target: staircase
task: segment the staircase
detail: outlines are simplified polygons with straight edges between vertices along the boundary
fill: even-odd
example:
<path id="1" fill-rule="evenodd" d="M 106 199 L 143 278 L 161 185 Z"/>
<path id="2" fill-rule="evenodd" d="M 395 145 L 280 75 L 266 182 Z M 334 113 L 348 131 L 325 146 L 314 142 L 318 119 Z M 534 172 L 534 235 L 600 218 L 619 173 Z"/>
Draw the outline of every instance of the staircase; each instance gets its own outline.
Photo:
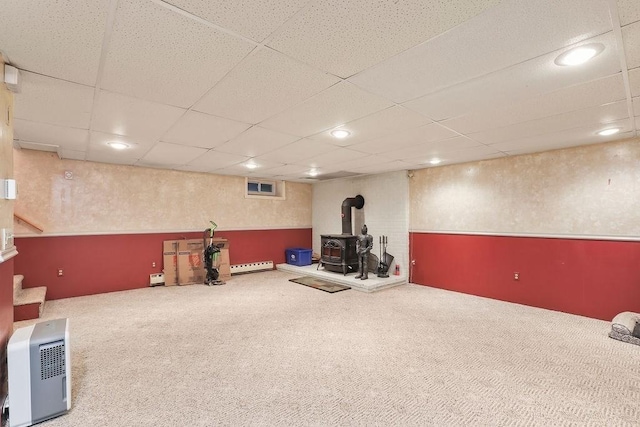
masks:
<path id="1" fill-rule="evenodd" d="M 39 318 L 42 314 L 44 307 L 47 287 L 22 288 L 23 275 L 14 275 L 13 282 L 13 295 L 14 317 L 14 322 Z"/>

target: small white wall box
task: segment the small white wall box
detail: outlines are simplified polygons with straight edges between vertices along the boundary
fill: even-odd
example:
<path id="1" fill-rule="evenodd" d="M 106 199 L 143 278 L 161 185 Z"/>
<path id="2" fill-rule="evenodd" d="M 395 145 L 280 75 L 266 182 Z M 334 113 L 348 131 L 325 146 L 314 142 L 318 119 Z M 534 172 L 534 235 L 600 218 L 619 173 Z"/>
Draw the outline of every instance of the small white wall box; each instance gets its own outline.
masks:
<path id="1" fill-rule="evenodd" d="M 4 228 L 0 230 L 0 250 L 4 251 L 14 246 L 14 238 L 13 231 L 10 229 Z"/>
<path id="2" fill-rule="evenodd" d="M 12 200 L 16 199 L 17 193 L 17 187 L 15 179 L 2 179 L 0 182 L 1 185 L 0 190 L 0 196 L 4 199 Z"/>
<path id="3" fill-rule="evenodd" d="M 164 285 L 165 283 L 164 277 L 164 273 L 152 273 L 154 274 L 150 274 L 150 286 L 155 286 Z"/>
<path id="4" fill-rule="evenodd" d="M 20 74 L 18 68 L 12 66 L 7 64 L 6 63 L 4 68 L 5 74 L 4 80 L 9 90 L 15 93 L 20 93 Z"/>
<path id="5" fill-rule="evenodd" d="M 48 321 L 17 329 L 10 338 L 7 349 L 8 365 L 9 427 L 20 427 L 29 426 L 64 414 L 71 408 L 71 373 L 68 318 Z"/>

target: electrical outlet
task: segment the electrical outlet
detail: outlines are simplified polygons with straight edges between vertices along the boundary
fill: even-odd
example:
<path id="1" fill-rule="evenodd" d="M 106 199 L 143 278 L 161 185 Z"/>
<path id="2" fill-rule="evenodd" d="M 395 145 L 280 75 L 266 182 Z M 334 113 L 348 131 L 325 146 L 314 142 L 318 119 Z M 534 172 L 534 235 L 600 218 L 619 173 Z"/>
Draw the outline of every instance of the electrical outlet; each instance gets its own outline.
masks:
<path id="1" fill-rule="evenodd" d="M 60 277 L 61 276 L 63 276 L 63 269 L 58 269 L 57 275 Z"/>
<path id="2" fill-rule="evenodd" d="M 416 264 L 416 260 L 412 260 L 411 263 L 412 266 L 415 266 Z"/>
<path id="3" fill-rule="evenodd" d="M 156 267 L 156 263 L 154 262 L 152 262 L 152 267 L 155 268 Z"/>
<path id="4" fill-rule="evenodd" d="M 520 273 L 516 272 L 514 274 L 514 280 L 519 280 L 519 274 Z"/>

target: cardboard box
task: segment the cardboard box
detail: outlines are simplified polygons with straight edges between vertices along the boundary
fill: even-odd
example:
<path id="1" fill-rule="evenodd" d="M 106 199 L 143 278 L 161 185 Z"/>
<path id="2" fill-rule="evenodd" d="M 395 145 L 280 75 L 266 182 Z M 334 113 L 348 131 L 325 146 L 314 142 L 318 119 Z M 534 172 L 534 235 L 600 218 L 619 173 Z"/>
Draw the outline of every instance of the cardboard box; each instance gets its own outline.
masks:
<path id="1" fill-rule="evenodd" d="M 174 240 L 169 241 L 163 241 L 163 270 L 164 274 L 165 286 L 173 286 L 178 284 L 177 255 L 178 245 L 178 241 Z"/>
<path id="2" fill-rule="evenodd" d="M 163 269 L 165 281 L 165 286 L 179 285 L 202 284 L 206 277 L 206 272 L 203 260 L 204 243 L 202 239 L 192 239 L 188 240 L 176 240 L 164 241 L 163 246 Z M 219 279 L 225 281 L 231 279 L 229 247 L 229 243 L 227 239 L 217 238 L 213 238 L 214 244 L 223 244 L 219 254 L 217 262 L 219 274 Z"/>
<path id="3" fill-rule="evenodd" d="M 203 284 L 206 276 L 203 260 L 203 252 L 204 248 L 202 239 L 192 239 L 188 240 L 178 240 L 178 258 L 177 262 L 178 270 L 178 285 Z"/>

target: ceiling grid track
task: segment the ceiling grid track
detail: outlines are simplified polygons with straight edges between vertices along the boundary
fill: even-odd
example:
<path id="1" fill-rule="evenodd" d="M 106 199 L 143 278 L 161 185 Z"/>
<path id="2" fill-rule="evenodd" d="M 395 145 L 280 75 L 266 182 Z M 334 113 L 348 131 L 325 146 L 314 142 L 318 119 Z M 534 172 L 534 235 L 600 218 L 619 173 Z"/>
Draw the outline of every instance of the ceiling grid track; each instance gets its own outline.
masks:
<path id="1" fill-rule="evenodd" d="M 620 21 L 617 4 L 617 0 L 609 0 L 610 8 L 610 16 L 615 37 L 617 43 L 620 48 L 620 60 L 621 70 L 627 102 L 631 130 L 634 136 L 638 136 L 638 131 L 636 127 L 636 122 L 633 107 L 633 100 L 632 96 L 625 50 L 624 49 L 624 42 L 622 32 L 622 27 Z"/>

